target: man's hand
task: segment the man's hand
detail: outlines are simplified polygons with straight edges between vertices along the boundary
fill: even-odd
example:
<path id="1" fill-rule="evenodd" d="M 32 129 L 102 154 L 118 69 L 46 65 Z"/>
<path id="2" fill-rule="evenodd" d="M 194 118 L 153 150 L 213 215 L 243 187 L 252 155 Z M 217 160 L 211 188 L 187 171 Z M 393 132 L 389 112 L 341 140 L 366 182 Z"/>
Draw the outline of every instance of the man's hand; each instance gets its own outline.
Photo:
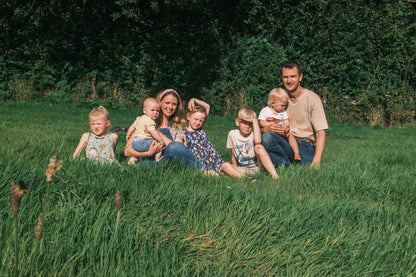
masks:
<path id="1" fill-rule="evenodd" d="M 263 128 L 263 132 L 273 132 L 278 134 L 282 136 L 285 136 L 285 128 L 279 124 L 273 122 L 268 126 Z"/>
<path id="2" fill-rule="evenodd" d="M 312 168 L 319 167 L 321 162 L 321 159 L 316 157 L 315 155 L 310 166 L 310 168 Z"/>
<path id="3" fill-rule="evenodd" d="M 325 130 L 319 130 L 321 131 L 317 131 L 316 135 L 315 154 L 311 164 L 311 168 L 313 167 L 317 167 L 320 165 L 322 156 L 324 150 L 326 138 L 326 134 Z"/>

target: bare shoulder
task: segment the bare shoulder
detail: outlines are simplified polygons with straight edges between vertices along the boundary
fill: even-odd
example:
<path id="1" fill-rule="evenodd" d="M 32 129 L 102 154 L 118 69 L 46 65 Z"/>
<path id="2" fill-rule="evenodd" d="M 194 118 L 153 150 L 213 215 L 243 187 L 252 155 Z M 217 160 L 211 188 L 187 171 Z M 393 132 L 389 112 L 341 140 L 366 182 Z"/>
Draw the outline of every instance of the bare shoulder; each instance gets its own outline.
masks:
<path id="1" fill-rule="evenodd" d="M 81 137 L 81 140 L 88 140 L 89 134 L 91 133 L 83 133 Z"/>

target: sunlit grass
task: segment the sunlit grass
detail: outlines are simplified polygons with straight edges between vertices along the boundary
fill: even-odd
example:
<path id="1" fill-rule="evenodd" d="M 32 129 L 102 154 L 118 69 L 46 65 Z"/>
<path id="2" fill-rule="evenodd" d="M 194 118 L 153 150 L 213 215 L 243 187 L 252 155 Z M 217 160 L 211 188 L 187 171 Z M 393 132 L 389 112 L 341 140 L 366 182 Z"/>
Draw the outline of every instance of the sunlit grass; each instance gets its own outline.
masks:
<path id="1" fill-rule="evenodd" d="M 253 185 L 246 179 L 208 177 L 175 164 L 160 166 L 155 169 L 127 167 L 123 152 L 125 133 L 119 133 L 119 143 L 116 154 L 122 166 L 100 166 L 85 160 L 72 161 L 72 154 L 83 132 L 88 131 L 87 117 L 90 108 L 73 106 L 69 107 L 36 103 L 1 103 L 0 119 L 1 157 L 0 205 L 1 219 L 0 223 L 1 275 L 12 275 L 14 267 L 9 263 L 15 250 L 13 231 L 13 217 L 9 207 L 10 183 L 24 180 L 30 188 L 22 200 L 19 217 L 19 273 L 28 276 L 144 276 L 211 275 L 254 276 L 274 275 L 281 276 L 387 276 L 405 276 L 416 272 L 416 233 L 416 189 L 415 182 L 416 130 L 412 127 L 377 128 L 331 123 L 322 166 L 318 169 L 295 167 L 278 169 L 280 179 L 274 180 L 265 173 L 257 174 L 257 181 Z M 234 118 L 211 117 L 206 124 L 207 133 L 226 161 L 230 161 L 230 152 L 225 147 L 227 132 L 235 127 Z M 128 126 L 138 114 L 132 110 L 109 110 L 112 125 Z M 62 165 L 48 189 L 45 174 L 51 156 L 59 151 Z M 39 215 L 45 211 L 42 234 L 36 240 L 36 231 Z M 124 203 L 118 212 L 113 197 L 118 190 Z M 49 193 L 46 210 L 43 200 Z"/>

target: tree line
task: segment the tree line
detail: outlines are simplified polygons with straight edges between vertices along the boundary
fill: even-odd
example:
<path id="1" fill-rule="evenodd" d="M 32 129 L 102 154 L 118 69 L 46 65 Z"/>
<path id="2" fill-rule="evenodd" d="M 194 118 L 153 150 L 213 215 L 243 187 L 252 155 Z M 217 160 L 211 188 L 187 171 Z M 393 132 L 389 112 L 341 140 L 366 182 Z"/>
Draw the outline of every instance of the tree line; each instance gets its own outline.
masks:
<path id="1" fill-rule="evenodd" d="M 303 65 L 305 86 L 326 98 L 328 111 L 340 121 L 358 120 L 368 122 L 375 120 L 384 124 L 407 123 L 415 121 L 416 53 L 416 3 L 405 0 L 285 0 L 281 1 L 241 0 L 222 1 L 218 0 L 194 0 L 172 1 L 168 0 L 70 1 L 57 0 L 39 1 L 1 1 L 0 40 L 0 98 L 7 100 L 44 99 L 60 101 L 69 97 L 79 102 L 92 98 L 108 99 L 112 102 L 126 102 L 136 105 L 145 97 L 168 87 L 177 89 L 185 99 L 200 97 L 211 103 L 215 113 L 233 113 L 244 104 L 257 109 L 264 104 L 267 93 L 273 88 L 282 85 L 280 77 L 280 64 L 287 59 L 297 59 Z"/>

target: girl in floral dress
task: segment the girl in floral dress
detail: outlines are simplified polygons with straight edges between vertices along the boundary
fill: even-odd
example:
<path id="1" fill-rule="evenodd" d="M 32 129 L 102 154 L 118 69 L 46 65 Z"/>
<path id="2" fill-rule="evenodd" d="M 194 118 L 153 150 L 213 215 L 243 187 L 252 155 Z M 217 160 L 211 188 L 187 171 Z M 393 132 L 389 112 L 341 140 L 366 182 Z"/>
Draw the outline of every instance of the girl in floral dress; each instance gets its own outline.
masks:
<path id="1" fill-rule="evenodd" d="M 189 112 L 187 115 L 188 125 L 187 131 L 185 131 L 186 144 L 188 149 L 192 152 L 204 167 L 207 173 L 213 175 L 218 175 L 224 172 L 229 175 L 235 177 L 239 177 L 243 176 L 235 166 L 227 162 L 224 162 L 216 148 L 211 142 L 203 128 L 203 126 L 209 113 L 210 106 L 206 103 L 193 97 L 189 102 L 188 106 Z"/>

